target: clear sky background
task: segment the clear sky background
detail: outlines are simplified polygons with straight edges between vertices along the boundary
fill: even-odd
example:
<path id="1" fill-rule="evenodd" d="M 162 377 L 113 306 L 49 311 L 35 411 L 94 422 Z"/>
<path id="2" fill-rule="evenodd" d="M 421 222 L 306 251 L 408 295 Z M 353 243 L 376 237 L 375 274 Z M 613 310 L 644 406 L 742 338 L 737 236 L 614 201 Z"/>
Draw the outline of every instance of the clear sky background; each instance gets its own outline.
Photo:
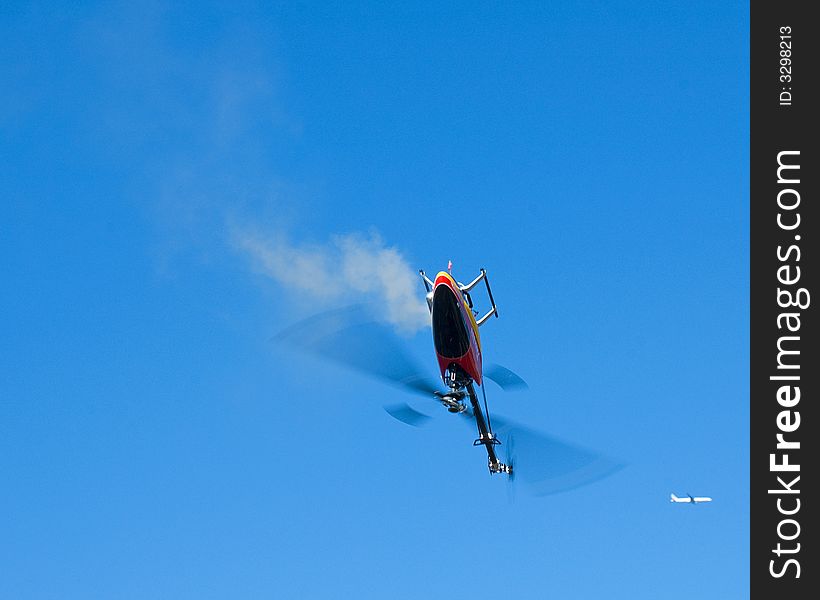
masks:
<path id="1" fill-rule="evenodd" d="M 605 2 L 465 3 L 442 10 L 418 5 L 269 3 L 8 3 L 0 8 L 0 550 L 0 598 L 459 598 L 742 598 L 749 595 L 748 415 L 748 5 L 740 2 Z M 275 345 L 270 337 L 302 317 L 365 296 L 381 300 L 381 291 L 322 293 L 305 289 L 306 254 L 333 263 L 342 239 L 371 240 L 370 249 L 395 248 L 407 269 L 441 270 L 451 258 L 462 282 L 487 268 L 502 317 L 482 328 L 486 358 L 513 368 L 531 384 L 528 393 L 505 394 L 489 384 L 491 410 L 624 462 L 626 469 L 573 492 L 534 498 L 519 486 L 511 503 L 505 480 L 487 475 L 485 455 L 469 431 L 434 403 L 435 423 L 420 431 L 390 419 L 380 404 L 411 398 L 391 387 Z M 428 329 L 405 341 L 432 376 L 437 372 Z M 265 240 L 276 264 L 264 266 L 241 242 L 248 230 Z M 711 506 L 670 505 L 669 493 L 714 496 Z"/>

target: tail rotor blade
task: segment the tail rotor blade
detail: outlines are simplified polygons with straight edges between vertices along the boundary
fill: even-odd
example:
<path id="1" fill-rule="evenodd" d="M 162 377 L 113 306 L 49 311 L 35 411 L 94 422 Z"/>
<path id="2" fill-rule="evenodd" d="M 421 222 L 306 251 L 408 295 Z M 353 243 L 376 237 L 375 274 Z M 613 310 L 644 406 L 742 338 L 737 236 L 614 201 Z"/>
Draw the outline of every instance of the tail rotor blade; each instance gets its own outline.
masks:
<path id="1" fill-rule="evenodd" d="M 515 450 L 515 438 L 513 433 L 510 433 L 504 443 L 506 447 L 505 450 L 505 464 L 511 469 L 508 476 L 507 493 L 508 500 L 511 504 L 515 502 L 516 490 L 515 478 L 517 473 L 517 464 Z"/>
<path id="2" fill-rule="evenodd" d="M 512 468 L 508 479 L 513 482 L 516 475 L 515 462 L 516 464 L 515 443 L 515 435 L 511 432 L 507 437 L 505 444 L 506 445 L 505 454 L 505 464 Z"/>

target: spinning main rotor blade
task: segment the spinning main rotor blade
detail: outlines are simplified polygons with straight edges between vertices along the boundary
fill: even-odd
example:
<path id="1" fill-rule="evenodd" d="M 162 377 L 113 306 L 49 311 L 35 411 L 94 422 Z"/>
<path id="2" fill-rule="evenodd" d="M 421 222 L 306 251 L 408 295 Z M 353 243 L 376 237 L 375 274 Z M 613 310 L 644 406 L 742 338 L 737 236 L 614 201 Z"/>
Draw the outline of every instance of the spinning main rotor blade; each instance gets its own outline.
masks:
<path id="1" fill-rule="evenodd" d="M 398 403 L 384 406 L 384 410 L 392 417 L 410 426 L 417 427 L 424 425 L 431 417 L 414 409 L 406 403 Z"/>
<path id="2" fill-rule="evenodd" d="M 429 378 L 424 376 L 404 348 L 400 338 L 387 326 L 377 322 L 361 307 L 351 307 L 317 315 L 294 325 L 275 337 L 276 341 L 286 344 L 418 394 L 433 398 L 438 386 Z M 495 434 L 507 444 L 514 438 L 514 457 L 512 447 L 507 448 L 509 459 L 514 461 L 514 475 L 528 484 L 536 495 L 546 495 L 568 490 L 599 480 L 617 471 L 621 465 L 593 451 L 569 444 L 558 439 L 512 422 L 493 414 L 491 418 Z M 400 403 L 384 407 L 387 412 L 400 421 L 415 426 L 423 424 L 430 418 L 405 404 Z M 522 381 L 508 369 L 491 367 L 486 377 L 495 376 L 507 386 Z M 464 422 L 474 429 L 476 419 L 469 408 L 462 415 Z"/>
<path id="3" fill-rule="evenodd" d="M 495 382 L 500 387 L 506 391 L 528 389 L 528 384 L 519 376 L 508 368 L 498 364 L 490 364 L 485 367 L 483 372 L 484 376 Z"/>
<path id="4" fill-rule="evenodd" d="M 614 473 L 624 466 L 594 451 L 570 444 L 552 436 L 526 427 L 493 414 L 491 418 L 494 434 L 506 444 L 510 444 L 514 440 L 514 448 L 507 448 L 508 455 L 514 462 L 513 474 L 528 484 L 535 495 L 544 496 L 570 490 L 597 481 Z M 472 427 L 476 426 L 471 410 L 463 412 L 464 421 Z"/>
<path id="5" fill-rule="evenodd" d="M 296 324 L 274 337 L 276 341 L 290 345 L 338 364 L 398 386 L 417 394 L 433 397 L 438 388 L 435 382 L 423 375 L 413 359 L 408 355 L 397 335 L 387 326 L 376 321 L 360 306 L 353 306 L 316 315 Z"/>

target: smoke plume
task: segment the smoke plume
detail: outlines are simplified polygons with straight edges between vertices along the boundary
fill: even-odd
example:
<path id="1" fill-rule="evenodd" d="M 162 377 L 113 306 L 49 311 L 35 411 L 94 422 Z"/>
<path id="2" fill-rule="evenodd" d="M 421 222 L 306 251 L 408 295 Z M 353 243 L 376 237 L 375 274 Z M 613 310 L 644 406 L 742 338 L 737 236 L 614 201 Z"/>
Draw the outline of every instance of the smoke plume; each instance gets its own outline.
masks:
<path id="1" fill-rule="evenodd" d="M 323 304 L 338 303 L 365 302 L 375 307 L 378 317 L 394 326 L 399 331 L 411 333 L 429 325 L 429 316 L 418 275 L 395 247 L 389 247 L 376 235 L 349 234 L 334 236 L 327 244 L 298 246 L 292 243 L 283 235 L 265 235 L 257 231 L 234 230 L 234 239 L 237 246 L 247 255 L 258 270 L 284 288 L 298 296 L 306 296 Z"/>

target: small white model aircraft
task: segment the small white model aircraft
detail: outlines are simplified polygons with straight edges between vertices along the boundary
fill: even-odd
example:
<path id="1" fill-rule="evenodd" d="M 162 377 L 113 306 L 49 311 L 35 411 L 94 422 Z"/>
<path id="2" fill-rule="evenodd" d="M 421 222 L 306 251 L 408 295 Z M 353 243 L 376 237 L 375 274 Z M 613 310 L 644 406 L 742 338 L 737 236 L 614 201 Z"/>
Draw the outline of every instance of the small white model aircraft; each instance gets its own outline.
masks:
<path id="1" fill-rule="evenodd" d="M 694 503 L 692 504 L 707 502 L 711 502 L 713 498 L 709 497 L 693 497 L 692 495 L 688 495 L 685 497 L 678 497 L 674 494 L 670 494 L 670 502 L 677 503 Z"/>

